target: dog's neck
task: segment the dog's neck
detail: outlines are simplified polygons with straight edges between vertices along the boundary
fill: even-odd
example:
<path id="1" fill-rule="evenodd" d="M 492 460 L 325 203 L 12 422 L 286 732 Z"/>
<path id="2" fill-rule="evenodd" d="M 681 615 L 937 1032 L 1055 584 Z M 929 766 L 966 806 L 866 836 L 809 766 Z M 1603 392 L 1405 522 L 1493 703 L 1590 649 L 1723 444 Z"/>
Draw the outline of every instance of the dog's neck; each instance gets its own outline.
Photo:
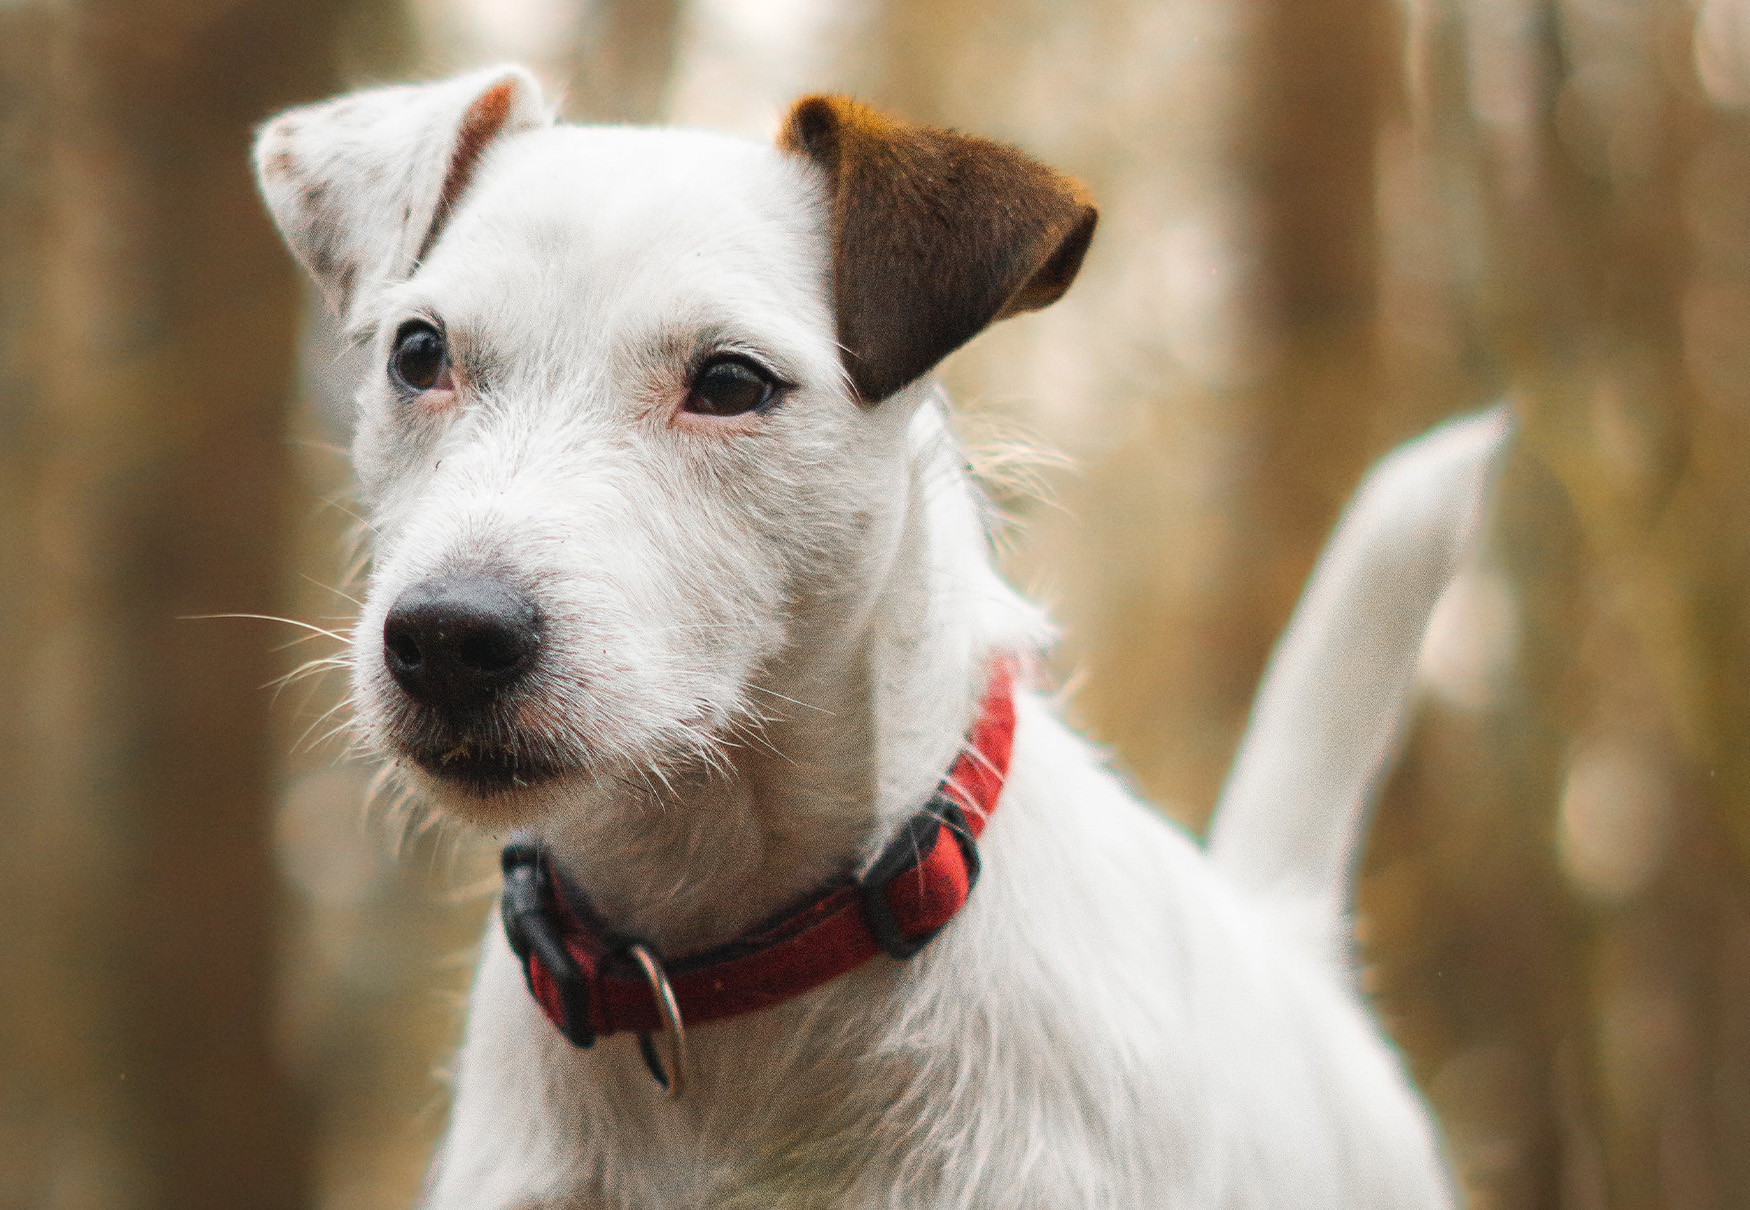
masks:
<path id="1" fill-rule="evenodd" d="M 939 406 L 928 402 L 909 426 L 905 488 L 889 562 L 858 602 L 830 601 L 798 615 L 793 647 L 752 692 L 767 720 L 758 739 L 736 745 L 719 767 L 655 779 L 604 781 L 544 827 L 540 836 L 611 927 L 679 955 L 723 942 L 869 857 L 923 804 L 958 752 L 977 708 L 993 652 L 1031 645 L 1041 636 L 1039 617 L 1004 586 L 991 567 L 979 502 Z"/>

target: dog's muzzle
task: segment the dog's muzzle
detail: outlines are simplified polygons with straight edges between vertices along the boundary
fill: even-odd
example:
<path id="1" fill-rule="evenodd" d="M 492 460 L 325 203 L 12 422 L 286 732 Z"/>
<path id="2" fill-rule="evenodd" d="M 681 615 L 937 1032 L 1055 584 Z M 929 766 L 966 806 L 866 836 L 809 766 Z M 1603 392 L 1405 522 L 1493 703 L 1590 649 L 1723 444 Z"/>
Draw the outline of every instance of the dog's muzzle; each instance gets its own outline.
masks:
<path id="1" fill-rule="evenodd" d="M 398 747 L 422 767 L 452 785 L 487 795 L 535 783 L 560 770 L 548 753 L 543 757 L 538 737 L 523 735 L 511 720 L 519 690 L 537 663 L 542 645 L 541 614 L 529 596 L 497 578 L 475 575 L 428 578 L 406 589 L 389 610 L 383 627 L 382 660 L 404 697 L 394 724 Z"/>

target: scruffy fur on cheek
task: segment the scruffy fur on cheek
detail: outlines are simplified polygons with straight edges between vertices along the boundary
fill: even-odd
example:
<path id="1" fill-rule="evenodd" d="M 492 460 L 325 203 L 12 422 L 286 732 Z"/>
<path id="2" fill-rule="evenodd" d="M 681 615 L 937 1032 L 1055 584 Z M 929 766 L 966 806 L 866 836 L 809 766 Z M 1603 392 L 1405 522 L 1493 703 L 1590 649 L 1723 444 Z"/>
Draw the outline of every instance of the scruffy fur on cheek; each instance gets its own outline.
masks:
<path id="1" fill-rule="evenodd" d="M 438 807 L 491 834 L 526 829 L 615 929 L 672 958 L 721 944 L 827 881 L 860 870 L 922 805 L 959 754 L 994 658 L 1037 653 L 1050 629 L 992 570 L 983 507 L 928 371 L 995 318 L 1049 304 L 1071 284 L 1095 225 L 1084 190 L 1010 147 L 897 122 L 840 97 L 800 102 L 773 148 L 688 132 L 556 127 L 528 74 L 501 67 L 433 85 L 371 92 L 287 114 L 263 129 L 257 167 L 275 220 L 338 314 L 372 350 L 354 453 L 377 545 L 351 660 L 360 738 Z M 660 1099 L 629 1037 L 573 1049 L 541 1015 L 496 921 L 489 922 L 458 1070 L 451 1124 L 422 1201 L 427 1210 L 639 1207 L 1184 1207 L 1439 1210 L 1454 1204 L 1430 1118 L 1354 988 L 1346 938 L 1349 880 L 1367 803 L 1401 722 L 1421 628 L 1461 554 L 1507 425 L 1488 415 L 1436 431 L 1375 470 L 1334 539 L 1273 665 L 1207 852 L 1128 792 L 1037 695 L 1023 691 L 1002 805 L 979 841 L 984 871 L 964 910 L 907 964 L 882 957 L 780 1006 L 689 1030 L 693 1069 L 682 1101 Z M 727 356 L 784 388 L 765 405 L 726 418 L 687 412 L 688 391 L 712 357 Z M 456 385 L 441 400 L 389 375 L 397 334 L 413 319 L 439 337 Z"/>

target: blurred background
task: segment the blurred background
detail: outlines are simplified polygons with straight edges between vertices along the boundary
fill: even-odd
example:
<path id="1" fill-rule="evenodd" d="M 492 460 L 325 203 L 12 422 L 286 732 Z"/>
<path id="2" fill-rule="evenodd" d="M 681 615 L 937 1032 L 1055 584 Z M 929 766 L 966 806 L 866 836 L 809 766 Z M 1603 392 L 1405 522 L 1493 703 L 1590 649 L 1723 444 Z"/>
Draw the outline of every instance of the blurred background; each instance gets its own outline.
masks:
<path id="1" fill-rule="evenodd" d="M 1523 420 L 1480 556 L 1442 603 L 1424 654 L 1419 717 L 1377 817 L 1360 896 L 1366 984 L 1438 1111 L 1474 1208 L 1750 1208 L 1750 0 L 115 0 L 0 0 L 0 1209 L 407 1207 L 446 1107 L 443 1077 L 493 876 L 491 851 L 368 791 L 373 769 L 344 759 L 338 675 L 268 685 L 339 643 L 291 624 L 189 616 L 253 612 L 344 632 L 356 570 L 346 464 L 350 374 L 259 208 L 245 165 L 251 126 L 279 108 L 355 86 L 516 58 L 532 65 L 579 120 L 673 121 L 766 137 L 800 91 L 847 90 L 906 116 L 1008 139 L 1089 182 L 1104 214 L 1082 281 L 1056 309 L 1002 325 L 947 365 L 965 433 L 1012 521 L 1001 537 L 1008 568 L 1065 626 L 1056 666 L 1072 715 L 1156 801 L 1195 830 L 1204 825 L 1265 655 L 1339 506 L 1371 458 L 1443 417 L 1508 397 Z"/>

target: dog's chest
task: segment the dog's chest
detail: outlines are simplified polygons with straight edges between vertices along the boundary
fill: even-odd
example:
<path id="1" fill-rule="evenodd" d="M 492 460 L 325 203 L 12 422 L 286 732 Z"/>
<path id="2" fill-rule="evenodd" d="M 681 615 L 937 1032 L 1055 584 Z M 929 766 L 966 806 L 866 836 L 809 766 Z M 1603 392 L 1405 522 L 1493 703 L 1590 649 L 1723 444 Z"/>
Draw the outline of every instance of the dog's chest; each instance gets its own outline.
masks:
<path id="1" fill-rule="evenodd" d="M 883 1050 L 875 1023 L 890 1016 L 880 1006 L 895 994 L 893 971 L 859 971 L 798 1002 L 722 1026 L 692 1030 L 690 1084 L 680 1101 L 665 1100 L 647 1072 L 632 1037 L 618 1034 L 583 1052 L 567 1045 L 534 1006 L 515 960 L 491 932 L 471 1008 L 451 1137 L 425 1205 L 430 1210 L 480 1210 L 501 1206 L 628 1207 L 855 1206 L 851 1185 L 856 1175 L 885 1171 L 901 1154 L 893 1145 L 909 1132 L 883 1120 L 902 1103 L 915 1126 L 920 1108 L 917 1064 Z"/>
<path id="2" fill-rule="evenodd" d="M 697 1030 L 692 1036 L 695 1080 L 679 1102 L 664 1101 L 625 1035 L 580 1052 L 563 1041 L 534 1004 L 508 947 L 491 935 L 473 1005 L 451 1135 L 428 1210 L 563 1207 L 1141 1206 L 1166 1204 L 1215 1210 L 1265 1210 L 1293 1189 L 1299 1206 L 1441 1206 L 1437 1161 L 1390 1060 L 1353 1002 L 1327 973 L 1270 944 L 1218 888 L 1199 850 L 1098 778 L 1066 761 L 1053 732 L 1036 724 L 1018 753 L 1000 817 L 986 833 L 985 873 L 965 911 L 922 955 L 903 965 L 877 961 L 781 1007 Z"/>

